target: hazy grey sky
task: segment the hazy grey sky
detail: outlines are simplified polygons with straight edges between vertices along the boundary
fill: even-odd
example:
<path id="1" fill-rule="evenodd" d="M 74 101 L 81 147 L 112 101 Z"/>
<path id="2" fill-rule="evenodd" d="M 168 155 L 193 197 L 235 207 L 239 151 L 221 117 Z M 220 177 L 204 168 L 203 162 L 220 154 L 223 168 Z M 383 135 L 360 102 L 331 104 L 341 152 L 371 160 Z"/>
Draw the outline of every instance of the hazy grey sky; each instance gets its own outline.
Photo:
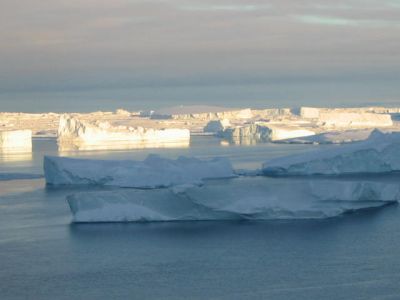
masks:
<path id="1" fill-rule="evenodd" d="M 0 90 L 5 91 L 38 90 L 43 89 L 55 90 L 80 88 L 176 85 L 210 85 L 244 83 L 256 84 L 265 82 L 314 80 L 387 80 L 400 84 L 400 0 L 323 0 L 219 1 L 197 0 L 36 0 L 0 0 Z"/>

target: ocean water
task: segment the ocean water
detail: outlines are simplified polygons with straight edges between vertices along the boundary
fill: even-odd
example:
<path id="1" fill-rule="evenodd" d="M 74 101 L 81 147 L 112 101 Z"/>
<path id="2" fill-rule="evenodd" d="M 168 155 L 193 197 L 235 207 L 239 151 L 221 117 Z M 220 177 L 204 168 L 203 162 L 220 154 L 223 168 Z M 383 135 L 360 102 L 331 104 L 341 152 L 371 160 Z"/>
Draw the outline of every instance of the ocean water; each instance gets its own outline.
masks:
<path id="1" fill-rule="evenodd" d="M 55 188 L 45 187 L 43 178 L 0 181 L 0 299 L 400 299 L 400 210 L 397 205 L 357 212 L 339 217 L 319 220 L 231 221 L 110 224 L 71 224 L 71 217 L 65 196 L 76 190 L 86 190 L 87 188 Z M 210 137 L 194 137 L 189 148 L 75 152 L 58 153 L 55 141 L 51 139 L 34 139 L 33 155 L 10 154 L 0 156 L 0 173 L 42 173 L 43 154 L 112 159 L 141 159 L 149 153 L 157 153 L 171 158 L 183 155 L 202 157 L 221 155 L 229 157 L 236 168 L 256 169 L 267 158 L 305 151 L 320 146 L 263 144 L 248 146 L 222 146 L 218 139 Z"/>

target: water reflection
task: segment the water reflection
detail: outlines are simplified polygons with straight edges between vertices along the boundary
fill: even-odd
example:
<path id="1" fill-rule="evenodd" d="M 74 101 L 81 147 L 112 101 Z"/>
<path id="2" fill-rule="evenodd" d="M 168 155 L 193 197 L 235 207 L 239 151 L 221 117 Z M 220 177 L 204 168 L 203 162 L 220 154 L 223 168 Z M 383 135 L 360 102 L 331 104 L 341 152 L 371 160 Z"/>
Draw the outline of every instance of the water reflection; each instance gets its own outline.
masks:
<path id="1" fill-rule="evenodd" d="M 26 161 L 30 161 L 33 159 L 32 152 L 32 148 L 30 145 L 29 147 L 25 147 L 7 148 L 1 148 L 0 151 L 0 162 L 15 162 Z"/>

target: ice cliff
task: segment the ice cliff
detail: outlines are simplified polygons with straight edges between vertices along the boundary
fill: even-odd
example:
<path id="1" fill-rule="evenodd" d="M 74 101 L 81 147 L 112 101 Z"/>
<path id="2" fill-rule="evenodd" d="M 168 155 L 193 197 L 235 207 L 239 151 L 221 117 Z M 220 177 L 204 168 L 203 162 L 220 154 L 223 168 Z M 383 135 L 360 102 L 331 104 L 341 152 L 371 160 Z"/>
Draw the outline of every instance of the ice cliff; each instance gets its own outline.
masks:
<path id="1" fill-rule="evenodd" d="M 22 151 L 22 150 L 30 152 L 32 148 L 32 131 L 30 130 L 1 130 L 0 133 L 0 151 L 4 149 L 5 150 L 9 150 Z"/>
<path id="2" fill-rule="evenodd" d="M 190 139 L 190 131 L 187 129 L 176 129 L 174 128 L 160 129 L 137 127 L 123 126 L 114 126 L 107 122 L 93 122 L 83 121 L 69 115 L 61 115 L 58 131 L 58 143 L 63 146 L 70 144 L 81 146 L 84 148 L 88 146 L 99 146 L 104 145 L 106 149 L 113 145 L 119 145 L 124 146 L 128 144 L 153 143 L 153 144 L 170 142 L 173 143 L 191 140 Z"/>
<path id="3" fill-rule="evenodd" d="M 303 128 L 299 126 L 289 126 L 273 124 L 263 123 L 254 123 L 237 126 L 233 126 L 221 129 L 217 135 L 223 138 L 231 140 L 239 140 L 249 138 L 254 139 L 260 141 L 278 141 L 293 138 L 299 137 L 310 136 L 315 134 L 315 132 L 307 128 Z"/>
<path id="4" fill-rule="evenodd" d="M 362 209 L 380 207 L 398 201 L 400 197 L 400 188 L 398 184 L 371 181 L 307 180 L 295 180 L 291 182 L 260 177 L 252 178 L 240 178 L 228 181 L 224 180 L 208 183 L 203 186 L 186 186 L 167 189 L 141 190 L 130 189 L 126 190 L 104 191 L 77 193 L 67 197 L 75 222 L 119 222 L 152 221 L 217 220 L 239 220 L 244 219 L 257 220 L 280 219 L 301 219 L 334 217 L 344 213 L 356 211 Z"/>

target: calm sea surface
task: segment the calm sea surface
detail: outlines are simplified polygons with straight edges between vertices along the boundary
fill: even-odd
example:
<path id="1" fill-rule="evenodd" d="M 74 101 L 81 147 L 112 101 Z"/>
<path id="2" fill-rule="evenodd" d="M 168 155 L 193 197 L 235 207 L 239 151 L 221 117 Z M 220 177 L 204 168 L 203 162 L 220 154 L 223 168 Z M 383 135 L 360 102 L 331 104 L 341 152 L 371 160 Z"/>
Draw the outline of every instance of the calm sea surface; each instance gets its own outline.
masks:
<path id="1" fill-rule="evenodd" d="M 400 208 L 395 205 L 322 220 L 284 221 L 194 222 L 108 224 L 73 224 L 65 196 L 75 190 L 46 188 L 43 179 L 0 181 L 0 299 L 400 299 Z M 58 153 L 55 141 L 51 139 L 35 140 L 33 154 L 0 154 L 0 173 L 42 173 L 42 159 L 44 154 L 113 159 L 142 159 L 149 153 L 157 153 L 171 158 L 183 155 L 201 157 L 228 156 L 237 168 L 256 169 L 268 158 L 304 151 L 317 146 L 261 144 L 250 146 L 222 146 L 217 139 L 210 137 L 194 137 L 190 148 L 174 149 L 155 149 L 103 152 L 102 151 Z"/>

